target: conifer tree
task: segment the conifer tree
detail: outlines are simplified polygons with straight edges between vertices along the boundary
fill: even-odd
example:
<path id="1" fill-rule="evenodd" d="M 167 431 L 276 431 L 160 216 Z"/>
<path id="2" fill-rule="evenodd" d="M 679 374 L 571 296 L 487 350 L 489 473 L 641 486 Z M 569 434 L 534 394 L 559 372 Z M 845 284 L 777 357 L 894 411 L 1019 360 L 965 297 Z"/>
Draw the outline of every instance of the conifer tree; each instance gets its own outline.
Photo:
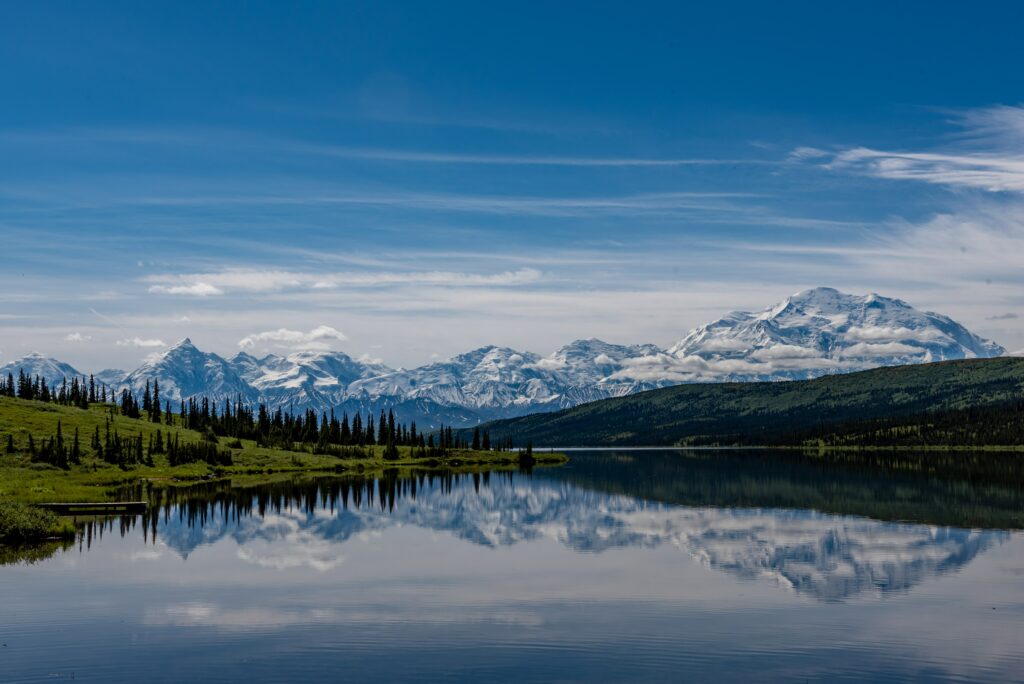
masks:
<path id="1" fill-rule="evenodd" d="M 343 414 L 340 430 L 340 443 L 344 445 L 349 443 L 351 440 L 351 434 L 347 412 Z"/>
<path id="2" fill-rule="evenodd" d="M 152 401 L 152 407 L 149 416 L 150 422 L 159 423 L 161 420 L 161 408 L 159 386 L 158 380 L 154 378 Z"/>
<path id="3" fill-rule="evenodd" d="M 81 463 L 81 457 L 79 437 L 79 430 L 76 426 L 74 434 L 72 450 L 71 451 L 70 462 L 77 465 Z"/>
<path id="4" fill-rule="evenodd" d="M 374 423 L 372 414 L 369 414 L 367 419 L 365 443 L 368 445 L 374 445 L 376 441 L 374 433 Z"/>

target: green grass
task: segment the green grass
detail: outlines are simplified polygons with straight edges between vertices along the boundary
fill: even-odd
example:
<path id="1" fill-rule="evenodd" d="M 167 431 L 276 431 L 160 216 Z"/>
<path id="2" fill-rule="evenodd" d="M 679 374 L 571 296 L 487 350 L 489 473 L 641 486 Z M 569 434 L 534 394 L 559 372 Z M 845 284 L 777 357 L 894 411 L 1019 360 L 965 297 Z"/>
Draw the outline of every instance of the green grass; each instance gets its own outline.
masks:
<path id="1" fill-rule="evenodd" d="M 97 425 L 102 433 L 111 414 L 110 407 L 97 405 L 86 410 L 0 396 L 0 500 L 26 503 L 104 501 L 116 500 L 119 490 L 146 481 L 163 487 L 210 479 L 231 479 L 253 484 L 276 475 L 310 473 L 349 472 L 371 476 L 392 468 L 426 467 L 456 469 L 505 466 L 519 463 L 515 453 L 460 450 L 441 460 L 415 458 L 408 447 L 399 447 L 399 459 L 385 461 L 382 446 L 366 447 L 367 458 L 341 459 L 332 456 L 260 447 L 251 441 L 242 440 L 242 449 L 232 449 L 234 465 L 214 467 L 201 462 L 170 468 L 165 456 L 156 454 L 153 467 L 138 466 L 125 470 L 96 458 L 88 446 Z M 65 442 L 69 443 L 77 426 L 83 455 L 81 464 L 66 471 L 46 464 L 33 463 L 27 451 L 28 435 L 32 434 L 37 444 L 55 433 L 60 420 Z M 112 425 L 122 437 L 142 435 L 144 444 L 161 429 L 164 439 L 178 437 L 182 443 L 200 441 L 203 437 L 200 433 L 182 428 L 114 415 Z M 563 454 L 534 454 L 539 465 L 564 463 L 567 459 Z M 14 437 L 16 454 L 4 453 L 9 434 Z M 224 449 L 231 440 L 222 439 L 219 446 Z"/>

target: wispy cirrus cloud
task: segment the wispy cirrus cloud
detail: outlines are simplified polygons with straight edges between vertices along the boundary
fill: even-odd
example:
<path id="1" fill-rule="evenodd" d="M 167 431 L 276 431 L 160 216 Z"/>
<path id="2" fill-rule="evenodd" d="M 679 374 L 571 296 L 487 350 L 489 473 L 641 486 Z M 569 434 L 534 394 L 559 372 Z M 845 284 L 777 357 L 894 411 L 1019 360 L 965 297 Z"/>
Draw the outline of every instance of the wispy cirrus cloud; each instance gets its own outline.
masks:
<path id="1" fill-rule="evenodd" d="M 202 149 L 209 147 L 240 149 L 251 155 L 254 149 L 266 155 L 279 156 L 283 154 L 313 157 L 324 157 L 373 162 L 403 162 L 419 164 L 510 166 L 584 167 L 599 168 L 713 166 L 733 166 L 738 165 L 771 166 L 781 164 L 779 160 L 748 157 L 658 157 L 623 155 L 508 154 L 499 152 L 476 152 L 472 153 L 404 148 L 378 148 L 325 144 L 287 137 L 260 135 L 229 128 L 207 127 L 92 127 L 83 126 L 60 129 L 32 129 L 10 130 L 0 133 L 0 145 L 40 146 L 44 145 L 65 147 L 69 144 L 95 146 L 121 145 Z"/>
<path id="2" fill-rule="evenodd" d="M 340 158 L 379 161 L 392 161 L 443 164 L 522 166 L 614 167 L 659 167 L 745 165 L 778 165 L 780 161 L 750 158 L 710 158 L 690 157 L 668 158 L 623 156 L 619 157 L 602 157 L 543 155 L 518 155 L 475 153 L 455 153 L 443 151 L 429 151 L 382 149 L 373 149 L 296 143 L 289 148 L 293 151 Z"/>
<path id="3" fill-rule="evenodd" d="M 961 112 L 954 120 L 960 130 L 945 147 L 931 150 L 903 151 L 882 150 L 863 146 L 846 149 L 835 154 L 824 166 L 834 170 L 849 171 L 883 179 L 916 181 L 956 188 L 976 189 L 991 192 L 1024 193 L 1024 107 L 997 106 Z M 799 148 L 790 155 L 794 160 L 812 160 L 820 157 L 817 150 L 812 154 L 805 152 L 814 148 Z"/>
<path id="4" fill-rule="evenodd" d="M 947 186 L 971 188 L 994 192 L 1024 192 L 1024 156 L 983 154 L 958 154 L 891 152 L 876 150 L 868 148 L 855 148 L 838 153 L 829 164 L 830 168 L 852 170 L 879 178 L 898 180 L 912 180 Z"/>
<path id="5" fill-rule="evenodd" d="M 151 275 L 143 280 L 155 283 L 148 288 L 149 293 L 204 297 L 234 293 L 261 293 L 294 290 L 329 290 L 343 287 L 364 288 L 385 287 L 399 285 L 418 285 L 436 287 L 506 287 L 536 283 L 543 278 L 542 272 L 529 266 L 497 273 L 472 273 L 445 271 L 392 272 L 305 272 L 285 270 L 233 269 L 196 273 Z"/>

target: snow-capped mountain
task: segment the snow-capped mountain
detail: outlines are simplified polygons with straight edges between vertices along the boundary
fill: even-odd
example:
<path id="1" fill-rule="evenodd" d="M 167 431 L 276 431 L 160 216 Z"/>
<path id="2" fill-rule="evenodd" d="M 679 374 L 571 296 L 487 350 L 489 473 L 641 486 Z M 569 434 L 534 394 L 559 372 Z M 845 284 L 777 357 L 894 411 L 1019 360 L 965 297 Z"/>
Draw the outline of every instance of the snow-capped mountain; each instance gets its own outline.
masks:
<path id="1" fill-rule="evenodd" d="M 401 370 L 356 382 L 349 386 L 349 396 L 375 399 L 398 396 L 429 401 L 441 406 L 460 406 L 474 410 L 483 415 L 508 417 L 543 410 L 554 410 L 653 387 L 657 383 L 638 383 L 630 379 L 620 380 L 610 378 L 623 368 L 626 360 L 661 351 L 653 345 L 622 346 L 591 339 L 576 341 L 545 357 L 508 348 L 488 346 L 436 363 L 410 370 Z"/>
<path id="2" fill-rule="evenodd" d="M 384 396 L 399 396 L 415 399 L 428 399 L 442 405 L 459 405 L 473 408 L 498 407 L 514 410 L 518 406 L 547 403 L 557 397 L 545 382 L 545 373 L 535 366 L 542 358 L 535 354 L 518 352 L 508 348 L 487 346 L 448 359 L 412 370 L 398 370 L 385 375 L 356 382 L 349 388 L 352 395 L 376 398 Z"/>
<path id="3" fill-rule="evenodd" d="M 975 335 L 945 315 L 919 311 L 903 301 L 872 294 L 861 296 L 845 294 L 831 288 L 815 288 L 798 293 L 759 312 L 738 311 L 694 330 L 662 354 L 633 359 L 614 378 L 663 382 L 760 381 L 801 379 L 884 366 L 970 358 L 990 358 L 1006 354 L 1005 348 Z"/>
<path id="4" fill-rule="evenodd" d="M 0 374 L 5 380 L 8 374 L 17 378 L 21 370 L 31 377 L 40 376 L 50 385 L 59 384 L 66 378 L 70 383 L 71 378 L 84 377 L 84 374 L 68 364 L 46 357 L 39 353 L 34 352 L 0 367 Z"/>
<path id="5" fill-rule="evenodd" d="M 792 380 L 883 366 L 954 359 L 995 357 L 1007 353 L 1001 346 L 981 338 L 946 316 L 918 310 L 903 301 L 872 294 L 857 297 L 827 287 L 803 291 L 759 312 L 734 312 L 721 319 L 697 328 L 667 350 L 653 345 L 615 345 L 595 339 L 577 340 L 546 356 L 492 345 L 413 369 L 393 369 L 376 362 L 354 359 L 342 352 L 300 351 L 287 356 L 269 355 L 259 358 L 243 352 L 228 359 L 198 350 L 187 338 L 130 372 L 104 371 L 99 375 L 105 384 L 143 390 L 147 381 L 158 380 L 162 398 L 175 402 L 194 396 L 267 403 L 271 408 L 330 410 L 364 413 L 392 409 L 405 420 L 414 420 L 422 426 L 465 425 L 485 420 L 556 410 L 582 403 L 685 382 Z M 52 383 L 81 372 L 35 353 L 0 369 L 41 374 Z"/>
<path id="6" fill-rule="evenodd" d="M 125 379 L 128 375 L 128 372 L 121 369 L 105 369 L 95 374 L 94 378 L 96 381 L 109 387 L 117 387 L 123 384 Z"/>
<path id="7" fill-rule="evenodd" d="M 185 338 L 164 352 L 149 359 L 124 379 L 123 384 L 139 394 L 143 391 L 148 382 L 159 381 L 160 398 L 174 402 L 191 397 L 203 395 L 216 400 L 241 398 L 245 401 L 252 402 L 258 399 L 258 394 L 253 387 L 240 376 L 238 370 L 229 362 L 216 354 L 202 352 L 194 346 L 190 339 Z"/>
<path id="8" fill-rule="evenodd" d="M 290 404 L 317 407 L 340 405 L 348 393 L 347 389 L 357 381 L 390 373 L 392 369 L 376 363 L 366 363 L 355 360 L 341 352 L 300 351 L 286 356 L 268 355 L 260 359 L 241 353 L 232 358 L 229 362 L 263 399 L 274 405 Z"/>

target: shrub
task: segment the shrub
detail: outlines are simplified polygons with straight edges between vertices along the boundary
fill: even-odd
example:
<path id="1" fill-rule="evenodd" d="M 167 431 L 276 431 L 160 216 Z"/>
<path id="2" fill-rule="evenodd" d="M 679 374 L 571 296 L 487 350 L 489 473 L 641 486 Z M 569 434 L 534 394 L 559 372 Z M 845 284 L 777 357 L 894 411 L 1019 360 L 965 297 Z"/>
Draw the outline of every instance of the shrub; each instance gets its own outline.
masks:
<path id="1" fill-rule="evenodd" d="M 58 524 L 58 516 L 51 512 L 24 504 L 11 502 L 0 502 L 0 543 L 14 544 L 42 539 L 52 536 Z"/>

